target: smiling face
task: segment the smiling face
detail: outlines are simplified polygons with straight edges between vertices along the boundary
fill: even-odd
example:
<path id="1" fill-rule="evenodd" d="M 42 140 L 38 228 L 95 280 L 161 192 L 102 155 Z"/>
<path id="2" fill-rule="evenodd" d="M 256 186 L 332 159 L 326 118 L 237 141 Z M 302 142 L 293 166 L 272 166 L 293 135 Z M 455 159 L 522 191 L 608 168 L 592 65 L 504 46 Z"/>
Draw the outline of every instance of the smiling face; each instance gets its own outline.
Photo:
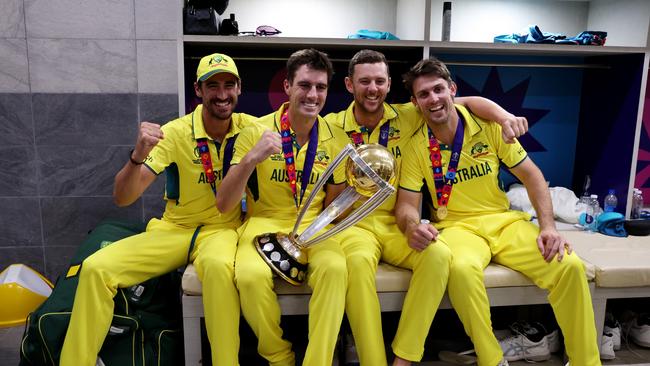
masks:
<path id="1" fill-rule="evenodd" d="M 294 116 L 300 119 L 312 120 L 316 118 L 322 109 L 326 100 L 328 88 L 328 75 L 326 71 L 318 70 L 313 69 L 306 65 L 302 65 L 296 70 L 291 83 L 287 80 L 284 81 L 285 92 L 289 97 L 290 107 Z"/>
<path id="2" fill-rule="evenodd" d="M 416 105 L 429 124 L 436 125 L 440 125 L 447 124 L 454 109 L 453 99 L 456 93 L 456 84 L 433 74 L 427 74 L 416 77 L 413 82 L 412 89 L 413 95 L 410 100 Z"/>
<path id="3" fill-rule="evenodd" d="M 361 113 L 366 114 L 374 114 L 383 111 L 383 104 L 390 89 L 391 80 L 388 73 L 388 69 L 385 63 L 380 62 L 378 63 L 367 63 L 355 65 L 353 75 L 345 78 L 345 84 L 348 91 L 353 94 L 355 102 L 355 108 L 359 108 Z"/>
<path id="4" fill-rule="evenodd" d="M 241 93 L 241 87 L 239 79 L 235 76 L 227 72 L 222 72 L 214 75 L 199 84 L 195 82 L 195 92 L 198 97 L 202 98 L 202 102 L 204 110 L 210 116 L 216 119 L 223 120 L 229 120 L 238 102 L 238 97 Z"/>

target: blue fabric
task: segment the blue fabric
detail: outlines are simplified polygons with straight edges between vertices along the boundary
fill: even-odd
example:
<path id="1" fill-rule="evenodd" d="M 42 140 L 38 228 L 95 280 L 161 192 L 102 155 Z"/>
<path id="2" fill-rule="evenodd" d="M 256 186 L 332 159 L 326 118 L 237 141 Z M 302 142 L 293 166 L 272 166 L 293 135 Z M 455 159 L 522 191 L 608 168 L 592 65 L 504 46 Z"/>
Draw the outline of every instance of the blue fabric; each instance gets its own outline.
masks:
<path id="1" fill-rule="evenodd" d="M 597 229 L 600 233 L 611 236 L 620 237 L 627 237 L 628 235 L 624 227 L 625 219 L 623 215 L 617 212 L 607 212 L 599 215 L 597 219 Z"/>
<path id="2" fill-rule="evenodd" d="M 360 29 L 354 34 L 348 36 L 348 39 L 378 39 L 395 40 L 399 40 L 399 38 L 391 33 L 390 32 L 386 32 L 374 30 Z"/>
<path id="3" fill-rule="evenodd" d="M 540 28 L 536 25 L 530 25 L 528 28 L 528 33 L 517 33 L 494 36 L 494 43 L 552 43 L 563 44 L 586 45 L 604 45 L 608 33 L 604 31 L 584 31 L 574 37 L 568 38 L 564 35 L 560 33 L 554 33 L 542 32 Z"/>

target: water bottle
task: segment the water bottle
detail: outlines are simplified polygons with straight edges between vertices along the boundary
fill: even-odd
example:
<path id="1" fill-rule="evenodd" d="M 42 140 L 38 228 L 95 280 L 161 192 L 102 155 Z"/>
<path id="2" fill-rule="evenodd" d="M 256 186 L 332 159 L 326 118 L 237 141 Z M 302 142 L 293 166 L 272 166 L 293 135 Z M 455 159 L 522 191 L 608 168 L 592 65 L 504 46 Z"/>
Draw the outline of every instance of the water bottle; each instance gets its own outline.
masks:
<path id="1" fill-rule="evenodd" d="M 604 201 L 604 212 L 614 212 L 617 205 L 617 198 L 615 194 L 615 190 L 613 189 L 609 189 L 608 193 L 605 198 Z"/>
<path id="2" fill-rule="evenodd" d="M 597 195 L 591 195 L 593 208 L 593 217 L 592 222 L 590 226 L 590 230 L 594 232 L 598 231 L 597 227 L 598 217 L 603 213 L 603 209 L 600 207 Z"/>
<path id="3" fill-rule="evenodd" d="M 631 213 L 631 218 L 634 219 L 638 219 L 640 218 L 640 214 L 643 207 L 643 199 L 641 190 L 635 188 L 633 192 L 632 208 Z"/>
<path id="4" fill-rule="evenodd" d="M 583 226 L 584 230 L 591 231 L 596 231 L 596 219 L 598 212 L 600 208 L 598 202 L 597 195 L 593 194 L 590 197 L 589 203 L 586 210 L 584 218 Z"/>

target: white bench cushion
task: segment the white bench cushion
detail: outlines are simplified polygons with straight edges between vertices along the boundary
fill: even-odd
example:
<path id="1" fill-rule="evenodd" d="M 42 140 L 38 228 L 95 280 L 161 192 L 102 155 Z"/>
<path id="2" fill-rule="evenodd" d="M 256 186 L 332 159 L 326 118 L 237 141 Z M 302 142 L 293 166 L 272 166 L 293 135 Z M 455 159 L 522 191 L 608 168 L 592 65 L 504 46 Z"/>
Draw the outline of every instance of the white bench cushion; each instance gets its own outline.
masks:
<path id="1" fill-rule="evenodd" d="M 595 282 L 597 287 L 633 287 L 650 286 L 650 237 L 630 236 L 626 238 L 619 238 L 596 233 L 591 233 L 579 231 L 562 232 L 581 258 L 595 266 Z"/>
<path id="2" fill-rule="evenodd" d="M 411 271 L 399 268 L 383 263 L 378 266 L 376 278 L 377 288 L 377 292 L 405 292 L 408 288 L 411 276 Z M 487 288 L 498 287 L 532 286 L 534 285 L 530 280 L 520 273 L 497 264 L 492 263 L 485 269 L 484 276 L 484 281 Z M 193 265 L 189 265 L 184 272 L 182 280 L 182 286 L 185 293 L 189 295 L 202 295 L 202 289 Z M 293 286 L 280 279 L 275 279 L 275 289 L 277 294 L 309 294 L 311 290 L 306 283 L 301 286 Z M 594 271 L 593 266 L 586 265 L 588 279 L 592 281 Z"/>

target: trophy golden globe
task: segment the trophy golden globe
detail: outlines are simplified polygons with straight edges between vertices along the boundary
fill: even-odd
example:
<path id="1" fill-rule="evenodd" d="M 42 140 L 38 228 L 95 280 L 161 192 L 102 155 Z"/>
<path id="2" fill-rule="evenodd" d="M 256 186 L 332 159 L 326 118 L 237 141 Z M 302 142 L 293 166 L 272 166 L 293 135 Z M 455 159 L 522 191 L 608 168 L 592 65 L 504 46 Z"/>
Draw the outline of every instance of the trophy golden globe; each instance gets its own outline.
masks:
<path id="1" fill-rule="evenodd" d="M 255 244 L 258 252 L 275 273 L 288 282 L 294 285 L 300 285 L 305 279 L 307 271 L 307 248 L 334 235 L 355 224 L 384 202 L 395 190 L 393 184 L 396 178 L 396 161 L 392 154 L 381 144 L 366 144 L 355 148 L 349 143 L 335 158 L 316 183 L 307 200 L 300 210 L 293 230 L 290 234 L 278 233 L 267 233 L 255 237 Z M 310 225 L 301 233 L 297 233 L 300 224 L 311 203 L 335 170 L 343 161 L 347 162 L 345 168 L 348 185 L 330 205 L 326 207 Z M 363 203 L 343 219 L 328 230 L 315 237 L 313 237 L 354 204 L 358 199 L 364 199 Z"/>

